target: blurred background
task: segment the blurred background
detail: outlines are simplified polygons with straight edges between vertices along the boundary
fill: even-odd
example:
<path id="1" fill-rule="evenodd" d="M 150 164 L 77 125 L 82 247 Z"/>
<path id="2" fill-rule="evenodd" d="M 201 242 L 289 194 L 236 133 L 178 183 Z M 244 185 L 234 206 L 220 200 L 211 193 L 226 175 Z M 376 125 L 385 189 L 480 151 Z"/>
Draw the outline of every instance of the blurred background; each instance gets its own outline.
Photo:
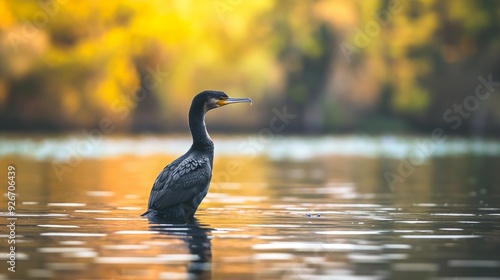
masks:
<path id="1" fill-rule="evenodd" d="M 69 132 L 99 127 L 102 120 L 112 124 L 112 133 L 143 133 L 186 132 L 188 107 L 193 96 L 204 89 L 223 90 L 230 96 L 253 98 L 254 106 L 238 106 L 238 113 L 219 112 L 210 116 L 209 130 L 221 132 L 253 132 L 269 124 L 274 108 L 297 116 L 282 133 L 427 133 L 438 126 L 452 134 L 491 136 L 500 134 L 500 98 L 483 81 L 498 87 L 500 80 L 500 1 L 439 0 L 399 1 L 378 0 L 258 1 L 232 0 L 197 1 L 71 1 L 65 0 L 17 1 L 1 0 L 0 5 L 0 130 L 4 132 Z M 480 99 L 475 95 L 478 85 L 482 85 L 485 98 Z"/>
<path id="2" fill-rule="evenodd" d="M 492 279 L 500 275 L 500 242 L 500 140 L 500 1 L 480 0 L 156 0 L 142 1 L 0 0 L 0 171 L 5 182 L 0 199 L 1 228 L 9 224 L 8 202 L 15 200 L 18 273 L 13 275 L 0 265 L 0 279 L 184 279 L 195 268 L 213 275 L 215 279 Z M 191 147 L 186 116 L 193 96 L 204 89 L 222 90 L 232 97 L 251 97 L 254 105 L 238 104 L 208 113 L 207 126 L 216 146 L 211 187 L 196 215 L 200 225 L 153 229 L 143 217 L 151 186 L 161 169 Z M 7 242 L 0 242 L 0 252 L 8 252 Z M 3 267 L 8 255 L 1 253 Z"/>

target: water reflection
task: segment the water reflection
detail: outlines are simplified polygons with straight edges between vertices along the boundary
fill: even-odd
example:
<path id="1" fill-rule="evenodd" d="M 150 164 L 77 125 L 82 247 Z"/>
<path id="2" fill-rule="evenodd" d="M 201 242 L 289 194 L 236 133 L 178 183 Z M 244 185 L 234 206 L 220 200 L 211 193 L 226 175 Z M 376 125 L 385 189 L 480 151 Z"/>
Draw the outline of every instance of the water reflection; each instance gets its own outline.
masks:
<path id="1" fill-rule="evenodd" d="M 197 218 L 193 218 L 187 223 L 183 223 L 178 221 L 162 220 L 152 216 L 149 220 L 150 224 L 149 229 L 154 232 L 156 232 L 181 239 L 185 244 L 188 249 L 190 254 L 192 257 L 187 267 L 188 279 L 211 279 L 212 259 L 211 237 L 210 234 L 213 229 L 206 225 L 200 224 Z M 164 272 L 163 277 L 168 278 L 166 274 Z"/>
<path id="2" fill-rule="evenodd" d="M 430 158 L 420 165 L 392 192 L 382 174 L 388 170 L 397 171 L 400 159 L 388 157 L 363 156 L 346 153 L 309 156 L 304 159 L 256 155 L 216 156 L 212 186 L 193 222 L 149 221 L 139 216 L 145 211 L 151 184 L 162 167 L 177 155 L 154 154 L 142 156 L 116 153 L 111 156 L 84 158 L 59 180 L 55 174 L 51 160 L 9 155 L 0 159 L 0 170 L 6 170 L 7 164 L 15 164 L 18 171 L 16 242 L 19 270 L 14 276 L 0 265 L 0 279 L 52 278 L 57 279 L 207 279 L 340 279 L 479 279 L 493 279 L 500 274 L 500 258 L 496 249 L 500 244 L 500 188 L 499 157 L 467 155 Z M 0 196 L 0 227 L 7 225 L 6 196 Z M 7 242 L 1 241 L 0 252 L 7 251 Z M 293 149 L 283 148 L 283 153 L 293 153 Z M 227 146 L 234 147 L 239 145 L 230 142 Z M 4 231 L 0 236 L 6 238 Z"/>

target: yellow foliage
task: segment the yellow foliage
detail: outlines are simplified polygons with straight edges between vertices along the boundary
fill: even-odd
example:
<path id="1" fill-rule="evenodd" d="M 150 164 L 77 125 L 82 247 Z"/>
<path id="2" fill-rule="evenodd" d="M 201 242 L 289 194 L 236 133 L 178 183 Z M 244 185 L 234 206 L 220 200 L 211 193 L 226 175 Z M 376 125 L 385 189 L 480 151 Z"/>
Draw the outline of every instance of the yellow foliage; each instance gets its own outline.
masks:
<path id="1" fill-rule="evenodd" d="M 3 30 L 4 30 L 10 27 L 14 21 L 14 19 L 11 13 L 11 11 L 9 7 L 7 2 L 4 0 L 0 0 L 0 31 Z"/>
<path id="2" fill-rule="evenodd" d="M 329 100 L 318 96 L 318 92 L 347 93 L 353 102 L 362 107 L 374 106 L 384 87 L 394 90 L 392 105 L 400 111 L 423 112 L 429 105 L 428 89 L 419 84 L 419 79 L 432 73 L 435 63 L 433 55 L 440 54 L 444 63 L 456 63 L 477 55 L 479 46 L 475 37 L 477 32 L 493 24 L 489 10 L 483 7 L 485 2 L 464 0 L 448 1 L 429 0 L 411 1 L 359 0 L 277 1 L 182 0 L 118 1 L 36 1 L 0 0 L 0 51 L 2 82 L 2 91 L 8 91 L 10 80 L 31 78 L 38 95 L 46 97 L 60 96 L 60 107 L 53 109 L 73 116 L 80 105 L 86 113 L 97 111 L 96 118 L 113 113 L 111 104 L 117 100 L 130 97 L 152 71 L 169 73 L 151 89 L 164 115 L 172 117 L 184 116 L 193 94 L 204 89 L 219 89 L 258 100 L 268 93 L 275 100 L 288 99 L 305 108 L 308 101 Z M 354 45 L 353 62 L 346 62 L 339 49 L 342 43 Z M 13 55 L 12 34 L 18 36 L 19 54 Z M 362 37 L 366 42 L 362 46 L 354 43 Z M 449 34 L 445 32 L 444 23 L 452 30 Z M 9 93 L 4 93 L 0 100 L 6 100 Z M 382 22 L 379 15 L 385 15 L 386 21 Z M 495 13 L 500 14 L 500 9 L 497 4 Z M 460 33 L 462 27 L 468 32 Z"/>
<path id="3" fill-rule="evenodd" d="M 469 30 L 473 30 L 486 27 L 489 23 L 487 14 L 487 10 L 477 8 L 479 4 L 477 1 L 449 1 L 448 13 L 449 13 L 451 19 L 464 24 L 465 28 Z"/>

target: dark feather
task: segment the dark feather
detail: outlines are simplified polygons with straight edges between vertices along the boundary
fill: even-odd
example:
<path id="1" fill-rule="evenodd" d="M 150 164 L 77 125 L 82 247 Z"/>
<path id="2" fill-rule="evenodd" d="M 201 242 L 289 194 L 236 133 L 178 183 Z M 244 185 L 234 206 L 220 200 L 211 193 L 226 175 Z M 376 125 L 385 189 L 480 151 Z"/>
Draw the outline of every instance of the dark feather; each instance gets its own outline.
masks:
<path id="1" fill-rule="evenodd" d="M 229 104 L 245 102 L 252 102 L 247 98 L 229 98 L 225 93 L 217 91 L 203 91 L 194 97 L 189 110 L 189 126 L 193 141 L 191 148 L 185 154 L 168 165 L 163 169 L 157 177 L 153 185 L 148 203 L 148 210 L 142 215 L 151 218 L 183 219 L 187 220 L 193 216 L 201 202 L 207 193 L 211 177 L 214 152 L 214 148 L 213 143 L 206 130 L 205 121 L 205 113 L 210 110 L 216 108 Z"/>
<path id="2" fill-rule="evenodd" d="M 149 199 L 148 208 L 159 210 L 169 208 L 180 204 L 185 203 L 190 205 L 193 198 L 201 192 L 206 192 L 210 183 L 211 175 L 211 166 L 208 157 L 185 157 L 183 156 L 166 166 L 158 176 L 153 186 Z"/>

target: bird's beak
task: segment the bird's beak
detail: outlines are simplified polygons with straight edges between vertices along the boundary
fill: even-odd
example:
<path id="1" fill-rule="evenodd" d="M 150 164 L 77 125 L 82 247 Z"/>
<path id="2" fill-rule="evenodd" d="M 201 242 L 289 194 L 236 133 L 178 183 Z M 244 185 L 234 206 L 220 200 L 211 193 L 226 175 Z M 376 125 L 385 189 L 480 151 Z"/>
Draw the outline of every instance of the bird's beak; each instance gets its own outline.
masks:
<path id="1" fill-rule="evenodd" d="M 229 104 L 238 103 L 252 103 L 252 100 L 249 98 L 228 98 L 224 100 L 220 100 L 216 103 L 220 106 L 224 106 Z"/>

